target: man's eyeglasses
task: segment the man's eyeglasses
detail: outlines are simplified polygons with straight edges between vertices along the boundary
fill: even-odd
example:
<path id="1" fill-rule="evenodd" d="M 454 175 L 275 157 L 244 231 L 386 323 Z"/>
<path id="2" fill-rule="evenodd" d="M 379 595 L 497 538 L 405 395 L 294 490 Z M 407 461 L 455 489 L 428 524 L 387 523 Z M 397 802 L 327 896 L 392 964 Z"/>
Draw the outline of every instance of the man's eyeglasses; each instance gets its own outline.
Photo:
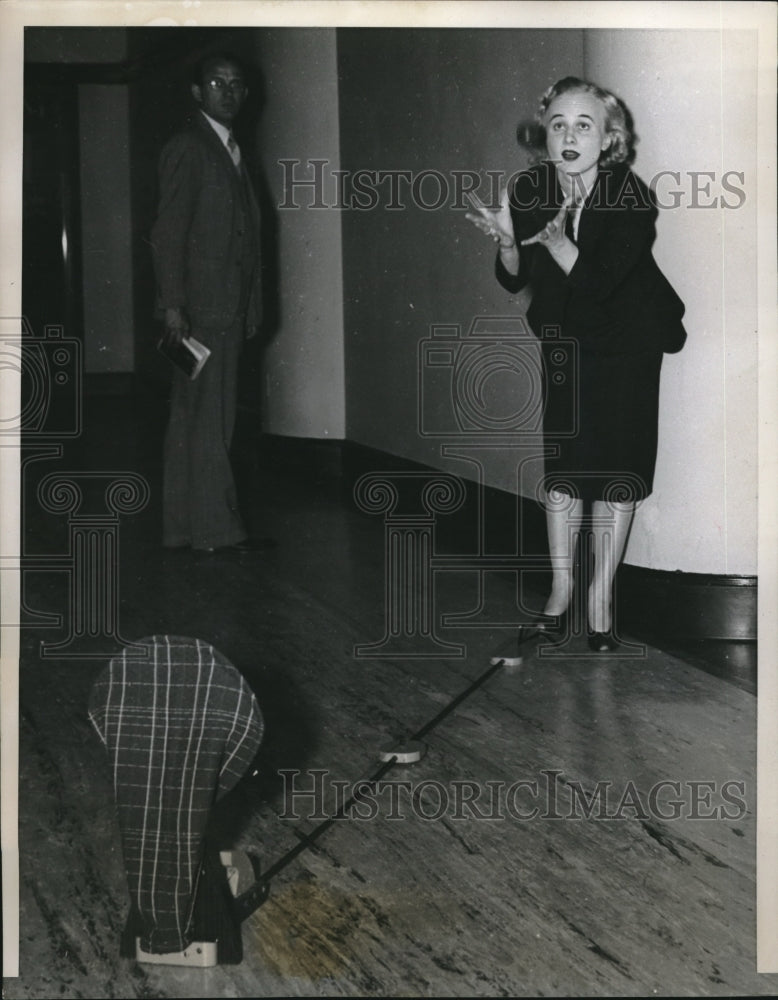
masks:
<path id="1" fill-rule="evenodd" d="M 241 94 L 245 91 L 246 87 L 245 83 L 241 80 L 234 79 L 229 81 L 221 78 L 212 78 L 207 81 L 207 85 L 210 90 L 220 93 L 229 90 L 235 94 Z"/>

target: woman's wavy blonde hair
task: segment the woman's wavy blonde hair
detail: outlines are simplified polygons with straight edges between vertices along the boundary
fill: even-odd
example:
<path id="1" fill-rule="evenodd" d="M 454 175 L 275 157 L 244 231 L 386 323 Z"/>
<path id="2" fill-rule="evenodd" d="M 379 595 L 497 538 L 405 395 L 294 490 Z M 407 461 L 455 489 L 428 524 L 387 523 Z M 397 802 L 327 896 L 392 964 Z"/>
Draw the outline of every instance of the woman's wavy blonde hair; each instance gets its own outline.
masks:
<path id="1" fill-rule="evenodd" d="M 636 141 L 631 114 L 622 101 L 612 93 L 592 83 L 570 75 L 558 81 L 543 94 L 535 118 L 540 128 L 537 153 L 533 158 L 537 163 L 545 157 L 545 131 L 544 118 L 550 105 L 557 97 L 570 92 L 582 92 L 592 94 L 604 105 L 606 133 L 610 139 L 609 145 L 601 154 L 599 163 L 602 168 L 618 163 L 631 163 L 635 154 L 634 146 Z"/>

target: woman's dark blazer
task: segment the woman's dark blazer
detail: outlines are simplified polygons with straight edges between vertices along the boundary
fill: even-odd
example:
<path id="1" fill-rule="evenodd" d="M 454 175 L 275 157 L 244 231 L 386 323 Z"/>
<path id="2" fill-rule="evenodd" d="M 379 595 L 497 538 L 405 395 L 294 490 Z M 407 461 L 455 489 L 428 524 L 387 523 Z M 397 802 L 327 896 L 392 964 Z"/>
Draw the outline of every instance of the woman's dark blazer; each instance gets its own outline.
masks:
<path id="1" fill-rule="evenodd" d="M 542 338 L 544 328 L 559 328 L 564 336 L 576 338 L 582 351 L 606 355 L 633 354 L 649 351 L 677 352 L 681 349 L 687 336 L 681 321 L 685 307 L 659 268 L 652 255 L 657 210 L 648 187 L 623 163 L 601 169 L 581 212 L 577 243 L 580 255 L 567 277 L 542 244 L 521 246 L 521 241 L 538 233 L 557 214 L 564 199 L 552 164 L 544 162 L 518 175 L 510 197 L 511 213 L 520 256 L 520 272 L 515 276 L 508 273 L 498 255 L 497 278 L 513 294 L 529 283 L 533 297 L 526 316 L 535 334 Z"/>

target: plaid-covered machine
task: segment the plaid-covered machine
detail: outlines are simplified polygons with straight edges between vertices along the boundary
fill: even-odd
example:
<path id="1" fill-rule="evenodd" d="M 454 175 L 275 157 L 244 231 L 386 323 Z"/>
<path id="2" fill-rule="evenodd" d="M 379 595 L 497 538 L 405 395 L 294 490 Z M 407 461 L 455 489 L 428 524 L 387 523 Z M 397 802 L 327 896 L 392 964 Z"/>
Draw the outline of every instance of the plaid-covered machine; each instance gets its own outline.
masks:
<path id="1" fill-rule="evenodd" d="M 157 634 L 137 641 L 112 659 L 93 685 L 88 714 L 107 750 L 111 764 L 125 866 L 132 905 L 128 930 L 138 935 L 142 950 L 159 954 L 184 950 L 203 929 L 197 926 L 195 905 L 204 864 L 204 839 L 208 817 L 215 802 L 234 787 L 252 763 L 262 740 L 263 721 L 260 709 L 244 678 L 224 656 L 203 640 Z"/>

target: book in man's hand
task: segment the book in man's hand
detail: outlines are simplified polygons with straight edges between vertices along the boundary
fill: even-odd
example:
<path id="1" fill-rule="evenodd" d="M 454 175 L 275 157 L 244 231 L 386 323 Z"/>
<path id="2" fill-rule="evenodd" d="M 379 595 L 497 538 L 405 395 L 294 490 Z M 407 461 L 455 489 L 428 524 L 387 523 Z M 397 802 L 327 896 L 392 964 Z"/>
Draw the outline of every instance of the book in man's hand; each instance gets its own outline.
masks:
<path id="1" fill-rule="evenodd" d="M 208 348 L 193 337 L 187 337 L 176 343 L 169 343 L 160 339 L 157 350 L 192 380 L 197 378 L 211 353 Z"/>

